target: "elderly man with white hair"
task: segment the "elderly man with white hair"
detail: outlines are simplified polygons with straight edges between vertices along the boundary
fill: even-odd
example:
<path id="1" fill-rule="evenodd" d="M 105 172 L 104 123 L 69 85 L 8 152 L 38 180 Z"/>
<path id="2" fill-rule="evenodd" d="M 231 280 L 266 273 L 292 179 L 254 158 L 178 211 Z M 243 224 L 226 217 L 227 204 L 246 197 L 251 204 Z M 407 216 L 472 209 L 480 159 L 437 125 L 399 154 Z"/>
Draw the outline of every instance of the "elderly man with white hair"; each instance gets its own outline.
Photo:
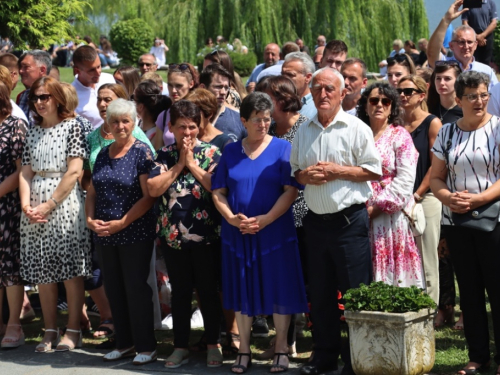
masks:
<path id="1" fill-rule="evenodd" d="M 357 287 L 362 283 L 367 284 L 372 280 L 372 269 L 370 245 L 368 233 L 369 221 L 365 203 L 371 195 L 370 181 L 379 179 L 381 175 L 381 163 L 370 128 L 356 117 L 348 114 L 341 107 L 346 93 L 343 76 L 336 69 L 324 68 L 313 73 L 311 91 L 318 114 L 299 128 L 293 143 L 290 161 L 296 180 L 305 186 L 304 195 L 309 211 L 303 221 L 306 245 L 312 320 L 315 328 L 313 337 L 315 350 L 313 359 L 301 368 L 301 375 L 321 374 L 337 369 L 337 361 L 340 353 L 345 364 L 341 375 L 353 375 L 348 345 L 341 349 L 340 318 L 338 292 L 345 293 L 347 289 Z"/>

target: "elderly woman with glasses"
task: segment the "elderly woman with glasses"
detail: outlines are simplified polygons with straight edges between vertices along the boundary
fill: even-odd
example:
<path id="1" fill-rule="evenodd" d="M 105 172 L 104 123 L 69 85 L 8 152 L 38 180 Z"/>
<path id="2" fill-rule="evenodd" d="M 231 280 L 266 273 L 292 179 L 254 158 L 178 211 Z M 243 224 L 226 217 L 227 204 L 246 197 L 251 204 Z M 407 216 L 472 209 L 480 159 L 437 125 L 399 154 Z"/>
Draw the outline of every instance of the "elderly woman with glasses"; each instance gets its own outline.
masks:
<path id="1" fill-rule="evenodd" d="M 226 146 L 218 168 L 212 179 L 213 197 L 216 207 L 223 216 L 221 235 L 222 241 L 222 284 L 225 309 L 234 309 L 241 339 L 239 353 L 231 371 L 235 373 L 244 373 L 251 364 L 250 337 L 253 315 L 273 315 L 276 331 L 275 353 L 271 372 L 282 372 L 288 369 L 288 357 L 287 334 L 291 314 L 307 312 L 307 306 L 293 214 L 291 206 L 297 197 L 299 185 L 291 175 L 290 157 L 291 145 L 288 141 L 268 135 L 273 107 L 272 99 L 263 92 L 254 92 L 245 98 L 240 109 L 241 119 L 249 135 L 245 139 Z"/>
<path id="2" fill-rule="evenodd" d="M 400 121 L 400 97 L 397 91 L 387 83 L 377 82 L 368 87 L 363 93 L 358 103 L 357 110 L 358 117 L 370 126 L 374 136 L 376 148 L 379 152 L 382 162 L 382 178 L 378 181 L 371 181 L 373 194 L 367 203 L 370 220 L 370 235 L 372 251 L 374 274 L 374 279 L 391 285 L 424 287 L 424 280 L 420 255 L 414 240 L 409 221 L 406 215 L 410 215 L 414 200 L 412 192 L 415 180 L 418 155 L 410 135 L 403 127 L 398 125 Z"/>
<path id="3" fill-rule="evenodd" d="M 135 138 L 133 134 L 137 115 L 134 103 L 123 99 L 116 99 L 107 108 L 107 122 L 114 137 L 114 142 L 104 147 L 98 155 L 94 165 L 91 183 L 88 189 L 86 203 L 87 225 L 94 233 L 93 237 L 104 278 L 104 285 L 110 304 L 116 332 L 116 349 L 104 356 L 104 361 L 113 361 L 126 357 L 135 356 L 133 363 L 139 366 L 156 360 L 156 341 L 154 333 L 153 300 L 153 292 L 147 281 L 149 273 L 155 235 L 155 217 L 152 209 L 155 199 L 150 196 L 146 184 L 148 174 L 153 162 L 154 155 L 147 144 Z"/>
<path id="4" fill-rule="evenodd" d="M 456 101 L 463 111 L 463 118 L 441 128 L 433 147 L 434 157 L 430 183 L 431 188 L 436 197 L 443 203 L 443 229 L 456 274 L 460 295 L 460 304 L 463 314 L 465 335 L 469 350 L 469 363 L 456 374 L 475 374 L 490 366 L 490 341 L 486 305 L 485 290 L 488 294 L 493 324 L 493 335 L 496 348 L 495 362 L 500 365 L 500 356 L 497 351 L 500 344 L 500 287 L 497 276 L 500 265 L 500 225 L 498 225 L 500 208 L 500 130 L 498 117 L 489 114 L 487 108 L 489 97 L 488 89 L 490 80 L 486 74 L 473 71 L 468 71 L 459 75 L 455 83 Z M 500 366 L 495 372 L 500 374 Z"/>
<path id="5" fill-rule="evenodd" d="M 392 57 L 387 58 L 387 79 L 389 83 L 392 87 L 396 88 L 399 81 L 403 77 L 409 75 L 416 75 L 416 69 L 412 59 L 408 54 L 400 53 L 401 54 L 396 54 Z"/>

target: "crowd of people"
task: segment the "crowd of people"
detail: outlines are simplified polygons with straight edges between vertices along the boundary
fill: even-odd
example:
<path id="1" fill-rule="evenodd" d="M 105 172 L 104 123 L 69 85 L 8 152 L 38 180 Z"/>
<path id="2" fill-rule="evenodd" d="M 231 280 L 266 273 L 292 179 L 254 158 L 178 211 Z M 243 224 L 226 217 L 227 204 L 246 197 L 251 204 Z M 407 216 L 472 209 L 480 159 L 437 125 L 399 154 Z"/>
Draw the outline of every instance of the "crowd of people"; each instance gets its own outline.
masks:
<path id="1" fill-rule="evenodd" d="M 28 50 L 18 58 L 8 53 L 0 55 L 0 229 L 0 307 L 5 294 L 10 313 L 7 323 L 0 322 L 1 348 L 17 348 L 25 342 L 20 318 L 28 307 L 25 285 L 37 285 L 45 329 L 36 353 L 69 351 L 81 347 L 83 332 L 88 326 L 85 291 L 93 298 L 101 318 L 95 337 L 114 337 L 104 362 L 131 357 L 137 366 L 158 360 L 155 329 L 162 326 L 155 262 L 158 257 L 165 263 L 172 291 L 170 320 L 173 325 L 174 349 L 164 363 L 168 369 L 188 364 L 191 350 L 207 351 L 206 366 L 221 367 L 225 356 L 236 356 L 231 372 L 244 373 L 252 366 L 251 337 L 268 336 L 266 317 L 272 317 L 277 335 L 262 357 L 272 359 L 270 373 L 287 372 L 299 333 L 301 315 L 310 312 L 314 353 L 300 371 L 302 375 L 320 374 L 337 369 L 339 355 L 344 363 L 342 375 L 354 374 L 348 345 L 341 341 L 342 296 L 347 290 L 374 280 L 401 287 L 416 286 L 426 291 L 438 305 L 435 327 L 454 323 L 455 275 L 459 286 L 462 317 L 455 327 L 464 329 L 470 360 L 457 374 L 476 374 L 491 364 L 485 290 L 491 307 L 495 346 L 500 345 L 500 287 L 495 279 L 500 241 L 500 87 L 493 68 L 481 62 L 487 37 L 472 28 L 476 10 L 460 10 L 463 0 L 455 0 L 426 44 L 425 59 L 411 40 L 388 55 L 386 79 L 368 84 L 366 63 L 359 57 L 349 57 L 346 42 L 320 36 L 312 58 L 301 40 L 265 46 L 263 64 L 257 65 L 244 87 L 226 51 L 215 49 L 205 55 L 201 73 L 189 63 L 168 64 L 167 83 L 156 72 L 168 47 L 158 38 L 152 50 L 139 58 L 137 67 L 119 67 L 113 75 L 101 72 L 104 64 L 100 51 L 89 43 L 75 48 L 71 57 L 75 78 L 72 84 L 61 83 L 53 75 L 52 56 L 45 51 Z M 196 345 L 189 346 L 193 290 L 203 319 L 204 335 Z M 57 327 L 57 306 L 61 283 L 66 290 L 68 314 L 66 327 Z M 447 52 L 443 55 L 443 43 L 451 21 L 461 16 L 468 21 L 453 31 Z M 25 89 L 14 102 L 9 98 L 20 77 Z M 221 331 L 225 331 L 227 341 L 221 346 Z M 420 206 L 424 215 L 413 215 Z"/>

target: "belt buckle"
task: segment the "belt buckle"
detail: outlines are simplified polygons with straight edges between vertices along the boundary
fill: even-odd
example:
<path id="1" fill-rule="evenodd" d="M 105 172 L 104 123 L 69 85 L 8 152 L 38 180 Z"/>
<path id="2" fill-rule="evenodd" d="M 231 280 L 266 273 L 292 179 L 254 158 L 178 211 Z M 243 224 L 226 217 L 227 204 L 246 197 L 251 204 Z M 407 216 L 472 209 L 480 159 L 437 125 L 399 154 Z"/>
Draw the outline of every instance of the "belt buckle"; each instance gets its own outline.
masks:
<path id="1" fill-rule="evenodd" d="M 46 176 L 46 172 L 44 171 L 39 171 L 41 172 L 37 172 L 41 177 L 45 177 Z"/>

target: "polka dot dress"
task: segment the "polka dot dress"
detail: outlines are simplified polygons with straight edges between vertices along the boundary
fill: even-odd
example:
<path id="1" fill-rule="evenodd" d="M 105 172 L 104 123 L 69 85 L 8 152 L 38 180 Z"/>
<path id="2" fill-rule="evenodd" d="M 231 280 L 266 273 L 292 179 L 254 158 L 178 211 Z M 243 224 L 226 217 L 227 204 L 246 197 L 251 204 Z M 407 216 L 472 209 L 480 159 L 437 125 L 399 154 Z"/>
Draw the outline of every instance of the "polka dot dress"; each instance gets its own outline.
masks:
<path id="1" fill-rule="evenodd" d="M 51 212 L 47 218 L 48 222 L 43 224 L 30 224 L 26 216 L 22 213 L 21 224 L 21 276 L 27 281 L 37 284 L 53 283 L 63 281 L 79 276 L 91 276 L 91 258 L 90 235 L 86 225 L 84 206 L 84 194 L 77 182 L 69 195 Z M 50 128 L 43 128 L 37 125 L 30 129 L 27 135 L 22 161 L 23 166 L 30 165 L 34 172 L 67 172 L 67 157 L 88 158 L 88 146 L 82 128 L 75 119 L 68 119 Z M 36 173 L 32 180 L 30 204 L 34 207 L 49 200 L 63 177 L 44 177 Z"/>

